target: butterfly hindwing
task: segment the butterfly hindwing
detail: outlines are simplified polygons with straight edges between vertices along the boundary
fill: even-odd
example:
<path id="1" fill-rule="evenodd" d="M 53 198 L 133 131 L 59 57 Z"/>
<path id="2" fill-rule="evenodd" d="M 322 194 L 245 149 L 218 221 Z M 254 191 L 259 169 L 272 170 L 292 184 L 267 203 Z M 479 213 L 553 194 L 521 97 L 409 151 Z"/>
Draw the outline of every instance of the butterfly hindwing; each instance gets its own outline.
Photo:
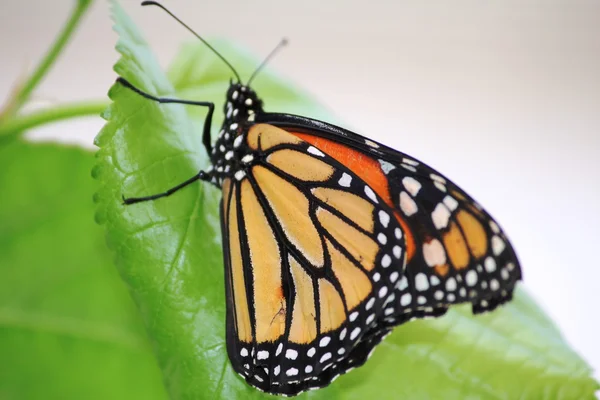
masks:
<path id="1" fill-rule="evenodd" d="M 385 319 L 399 314 L 395 287 L 403 274 L 406 252 L 403 230 L 392 209 L 375 191 L 350 169 L 300 138 L 273 126 L 259 124 L 252 127 L 236 145 L 247 168 L 223 182 L 222 217 L 226 271 L 228 352 L 234 369 L 253 385 L 273 393 L 294 394 L 308 388 L 325 386 L 336 376 L 364 362 L 374 347 L 389 330 Z"/>
<path id="2" fill-rule="evenodd" d="M 405 302 L 413 309 L 432 305 L 471 302 L 475 313 L 492 310 L 498 305 L 510 299 L 515 284 L 521 277 L 519 264 L 511 244 L 492 217 L 453 183 L 430 168 L 411 158 L 404 156 L 396 168 L 390 168 L 388 172 L 392 197 L 397 199 L 400 210 L 414 231 L 416 251 L 408 265 L 405 277 L 401 284 L 405 289 Z"/>

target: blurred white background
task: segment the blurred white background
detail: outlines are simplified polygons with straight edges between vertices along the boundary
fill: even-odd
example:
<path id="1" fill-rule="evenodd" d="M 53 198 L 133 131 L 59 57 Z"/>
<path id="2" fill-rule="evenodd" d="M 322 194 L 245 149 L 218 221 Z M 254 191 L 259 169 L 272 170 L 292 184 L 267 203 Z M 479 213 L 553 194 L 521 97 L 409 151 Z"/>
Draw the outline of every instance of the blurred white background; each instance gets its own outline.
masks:
<path id="1" fill-rule="evenodd" d="M 337 115 L 350 128 L 414 156 L 434 166 L 467 190 L 500 221 L 520 255 L 527 289 L 557 323 L 571 345 L 600 373 L 599 314 L 600 288 L 600 1 L 510 0 L 483 2 L 474 0 L 436 1 L 266 1 L 170 1 L 163 2 L 205 36 L 224 36 L 233 39 L 262 57 L 285 35 L 292 44 L 277 56 L 270 67 L 311 93 Z M 118 56 L 113 48 L 116 40 L 105 1 L 96 1 L 76 36 L 35 96 L 39 105 L 103 97 L 116 77 L 111 68 Z M 0 101 L 4 101 L 13 84 L 42 57 L 71 10 L 71 1 L 4 1 L 0 6 Z M 138 1 L 123 0 L 123 6 L 141 28 L 165 67 L 183 42 L 193 37 L 158 9 L 139 7 Z M 30 133 L 36 138 L 59 138 L 91 147 L 93 138 L 104 122 L 99 118 L 89 118 L 58 124 Z M 276 110 L 276 105 L 267 103 L 270 110 Z"/>

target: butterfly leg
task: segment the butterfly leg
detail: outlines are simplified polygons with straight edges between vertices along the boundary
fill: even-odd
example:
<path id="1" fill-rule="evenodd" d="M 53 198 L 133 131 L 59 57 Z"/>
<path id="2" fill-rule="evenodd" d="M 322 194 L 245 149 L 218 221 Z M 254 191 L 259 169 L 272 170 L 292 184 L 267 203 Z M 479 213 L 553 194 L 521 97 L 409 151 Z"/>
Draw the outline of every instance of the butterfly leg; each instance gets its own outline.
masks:
<path id="1" fill-rule="evenodd" d="M 210 132 L 211 128 L 213 112 L 214 112 L 214 103 L 210 102 L 194 101 L 177 99 L 161 97 L 157 97 L 147 93 L 137 88 L 127 80 L 121 77 L 116 79 L 118 82 L 136 93 L 150 100 L 162 103 L 169 103 L 200 106 L 208 107 L 208 111 L 203 129 L 203 144 L 210 155 L 212 148 Z"/>
<path id="2" fill-rule="evenodd" d="M 128 205 L 141 202 L 153 200 L 160 198 L 169 196 L 179 190 L 198 180 L 206 180 L 209 178 L 208 174 L 201 170 L 198 174 L 183 182 L 169 189 L 164 192 L 152 195 L 141 197 L 136 197 L 126 198 L 122 195 L 123 204 Z"/>

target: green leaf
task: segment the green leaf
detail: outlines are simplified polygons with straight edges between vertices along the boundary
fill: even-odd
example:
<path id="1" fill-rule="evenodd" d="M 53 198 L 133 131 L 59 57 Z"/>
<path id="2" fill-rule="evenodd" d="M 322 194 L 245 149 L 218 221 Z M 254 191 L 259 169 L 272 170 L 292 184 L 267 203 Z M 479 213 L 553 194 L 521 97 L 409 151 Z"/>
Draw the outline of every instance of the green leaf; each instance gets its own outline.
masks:
<path id="1" fill-rule="evenodd" d="M 0 147 L 0 185 L 2 192 L 0 199 L 0 365 L 0 399 L 166 399 L 166 394 L 161 375 L 136 308 L 115 269 L 101 228 L 94 223 L 92 196 L 96 185 L 89 177 L 89 171 L 95 161 L 92 154 L 76 148 L 67 148 L 52 144 L 30 144 L 15 140 Z"/>
<path id="2" fill-rule="evenodd" d="M 113 103 L 106 113 L 107 124 L 95 141 L 100 148 L 94 174 L 101 184 L 98 194 L 97 219 L 105 224 L 121 275 L 131 289 L 150 335 L 171 396 L 175 399 L 217 398 L 222 399 L 268 397 L 249 386 L 233 372 L 227 357 L 225 345 L 225 311 L 223 269 L 218 216 L 218 191 L 201 182 L 160 200 L 128 206 L 121 205 L 121 195 L 140 196 L 161 192 L 194 175 L 208 161 L 200 140 L 201 131 L 194 121 L 205 112 L 174 105 L 158 105 L 116 84 L 109 93 Z M 554 326 L 520 289 L 511 304 L 487 316 L 473 317 L 467 307 L 457 307 L 438 320 L 412 322 L 399 327 L 381 344 L 367 364 L 341 377 L 327 388 L 305 394 L 299 397 L 353 399 L 376 398 L 513 399 L 574 399 L 591 398 L 598 385 L 590 377 L 589 367 L 567 346 Z M 150 50 L 130 20 L 116 6 L 114 14 L 120 38 L 117 47 L 122 55 L 115 68 L 118 73 L 142 89 L 156 95 L 190 97 L 222 104 L 231 72 L 209 51 L 198 44 L 186 46 L 170 70 L 170 81 L 163 75 Z M 265 70 L 253 86 L 271 109 L 318 116 L 319 105 Z M 255 59 L 227 44 L 218 41 L 215 45 L 245 77 L 257 64 Z"/>

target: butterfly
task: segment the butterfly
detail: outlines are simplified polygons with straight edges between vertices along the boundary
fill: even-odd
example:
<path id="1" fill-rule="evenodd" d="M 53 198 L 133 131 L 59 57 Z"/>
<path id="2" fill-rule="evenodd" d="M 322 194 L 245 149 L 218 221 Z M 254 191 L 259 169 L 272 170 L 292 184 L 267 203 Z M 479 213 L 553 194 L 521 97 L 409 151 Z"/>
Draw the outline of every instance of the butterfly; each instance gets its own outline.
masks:
<path id="1" fill-rule="evenodd" d="M 413 319 L 442 316 L 452 304 L 471 303 L 474 314 L 490 311 L 509 300 L 522 273 L 515 251 L 499 225 L 478 203 L 445 176 L 415 158 L 340 127 L 303 116 L 266 112 L 262 100 L 249 84 L 270 57 L 272 52 L 244 85 L 234 68 L 216 50 L 159 3 L 148 1 L 141 4 L 161 7 L 212 49 L 236 75 L 225 94 L 225 120 L 214 144 L 210 134 L 214 103 L 157 97 L 140 90 L 121 77 L 117 81 L 145 98 L 162 103 L 178 103 L 209 107 L 203 130 L 203 144 L 210 155 L 211 167 L 161 194 L 122 199 L 128 205 L 166 197 L 199 180 L 209 182 L 223 190 L 220 211 L 225 271 L 227 352 L 234 370 L 255 388 L 274 394 L 295 395 L 308 389 L 325 387 L 340 375 L 365 363 L 372 351 L 394 327 Z"/>

